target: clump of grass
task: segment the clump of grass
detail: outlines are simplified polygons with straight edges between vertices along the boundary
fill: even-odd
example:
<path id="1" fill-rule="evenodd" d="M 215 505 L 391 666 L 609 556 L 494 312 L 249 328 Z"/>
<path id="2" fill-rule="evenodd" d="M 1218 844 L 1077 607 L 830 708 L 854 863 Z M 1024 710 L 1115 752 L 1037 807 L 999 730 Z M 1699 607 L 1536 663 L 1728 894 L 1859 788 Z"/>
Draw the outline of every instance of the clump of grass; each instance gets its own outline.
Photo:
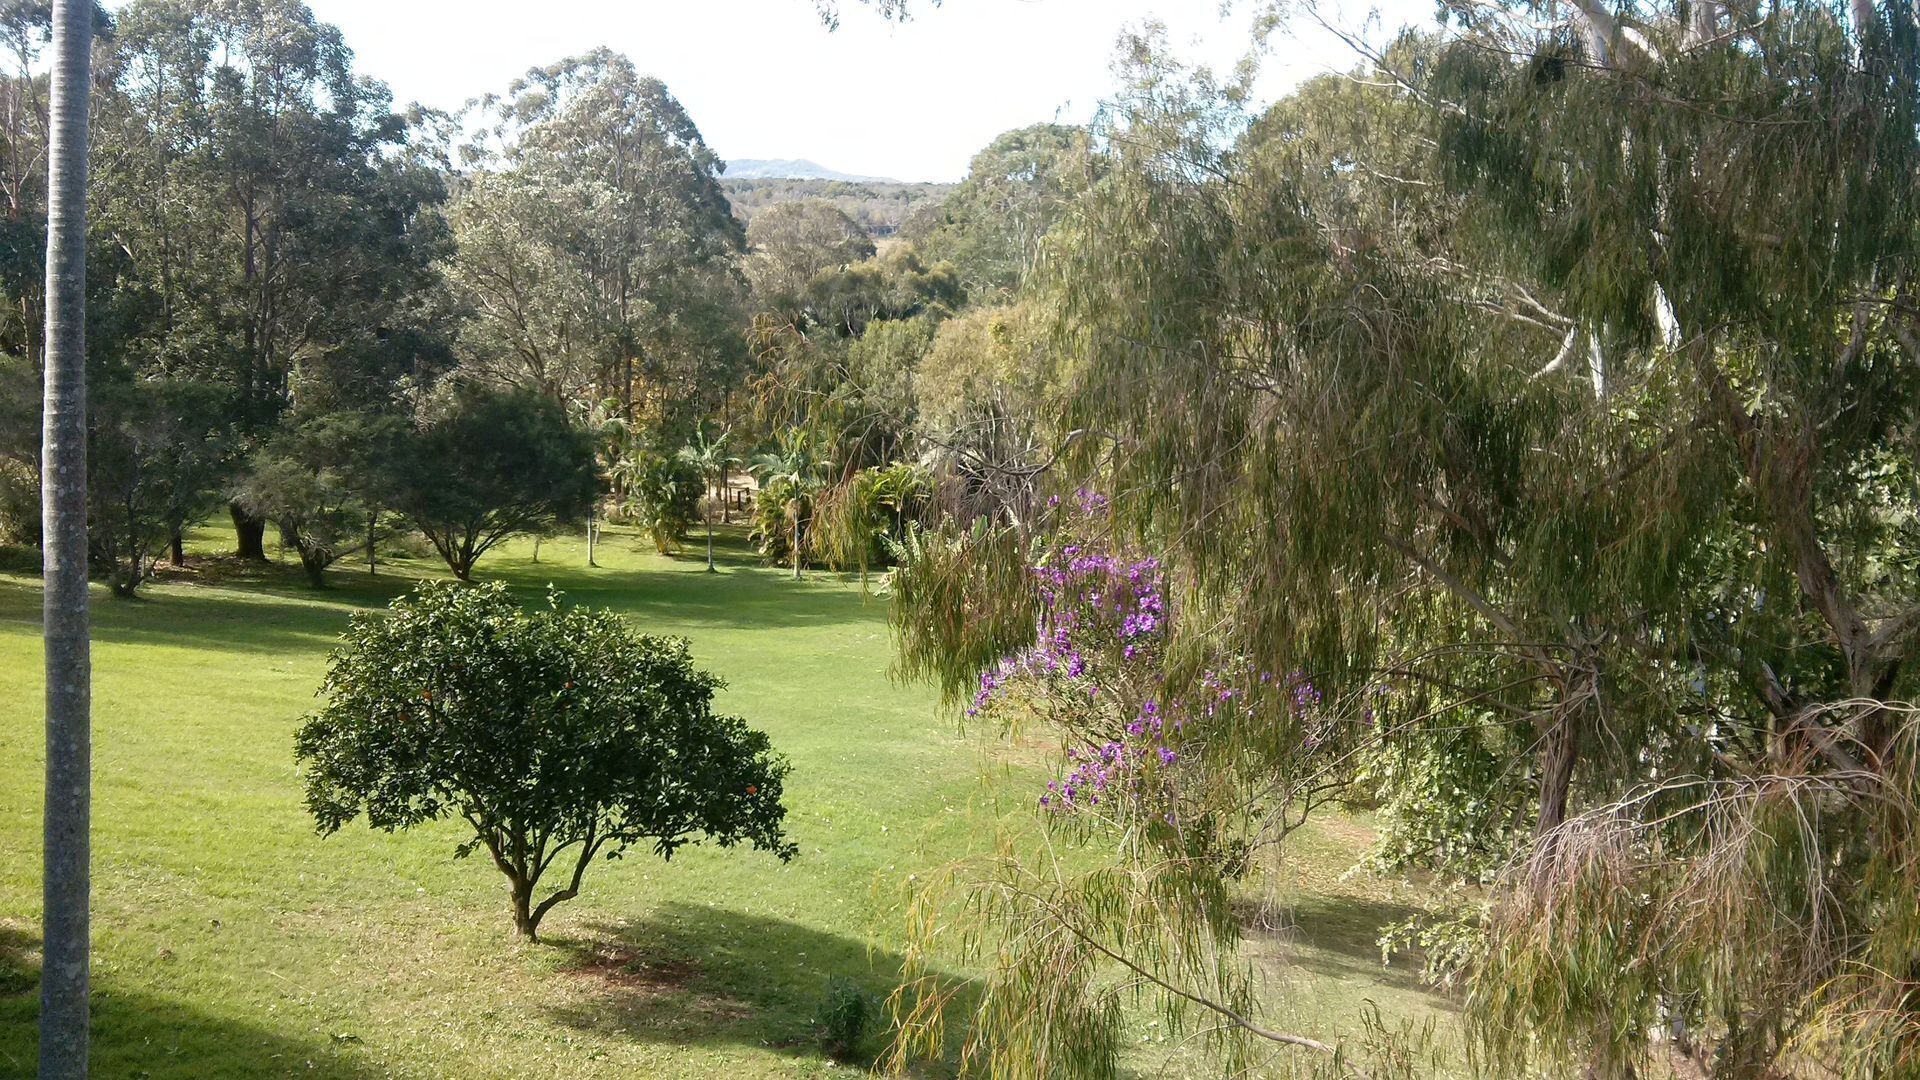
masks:
<path id="1" fill-rule="evenodd" d="M 879 1001 L 856 983 L 843 976 L 834 976 L 829 982 L 814 1019 L 814 1026 L 823 1052 L 836 1062 L 849 1063 L 858 1057 L 862 1046 L 867 1042 L 879 1013 Z"/>

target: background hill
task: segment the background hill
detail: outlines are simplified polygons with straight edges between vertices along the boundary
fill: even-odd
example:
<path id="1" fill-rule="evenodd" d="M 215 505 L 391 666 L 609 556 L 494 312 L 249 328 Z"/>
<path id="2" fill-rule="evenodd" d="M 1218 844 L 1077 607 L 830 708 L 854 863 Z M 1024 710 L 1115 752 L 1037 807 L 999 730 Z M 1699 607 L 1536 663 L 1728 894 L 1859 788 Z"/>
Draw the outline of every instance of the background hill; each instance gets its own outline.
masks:
<path id="1" fill-rule="evenodd" d="M 817 198 L 831 203 L 877 237 L 891 236 L 917 208 L 939 204 L 953 188 L 951 184 L 780 177 L 740 177 L 730 171 L 720 182 L 735 212 L 742 220 L 750 221 L 756 212 L 781 202 Z"/>
<path id="2" fill-rule="evenodd" d="M 765 179 L 770 178 L 832 180 L 856 182 L 893 182 L 885 178 L 845 174 L 804 159 L 743 159 L 728 162 L 724 176 L 729 179 Z"/>

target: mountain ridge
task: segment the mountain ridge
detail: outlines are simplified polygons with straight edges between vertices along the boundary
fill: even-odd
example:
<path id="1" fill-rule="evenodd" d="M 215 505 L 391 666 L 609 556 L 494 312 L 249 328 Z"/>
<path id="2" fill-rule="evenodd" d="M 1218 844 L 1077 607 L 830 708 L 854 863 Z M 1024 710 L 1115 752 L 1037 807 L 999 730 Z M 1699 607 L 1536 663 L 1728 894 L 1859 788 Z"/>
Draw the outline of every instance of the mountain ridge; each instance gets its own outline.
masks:
<path id="1" fill-rule="evenodd" d="M 728 179 L 800 179 L 833 180 L 858 183 L 896 183 L 891 178 L 850 174 L 832 170 L 806 159 L 740 159 L 728 162 L 722 176 Z"/>

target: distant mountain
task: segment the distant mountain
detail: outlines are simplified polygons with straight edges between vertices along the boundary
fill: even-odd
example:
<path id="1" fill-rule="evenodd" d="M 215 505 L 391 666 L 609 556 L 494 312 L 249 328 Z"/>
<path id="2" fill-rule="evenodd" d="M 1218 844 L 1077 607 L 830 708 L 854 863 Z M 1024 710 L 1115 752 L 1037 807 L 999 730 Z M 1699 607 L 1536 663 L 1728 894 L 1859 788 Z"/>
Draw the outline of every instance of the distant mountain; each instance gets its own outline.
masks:
<path id="1" fill-rule="evenodd" d="M 847 174 L 826 168 L 809 160 L 765 159 L 742 159 L 729 162 L 723 176 L 728 179 L 811 179 L 863 183 L 891 183 L 885 178 Z"/>

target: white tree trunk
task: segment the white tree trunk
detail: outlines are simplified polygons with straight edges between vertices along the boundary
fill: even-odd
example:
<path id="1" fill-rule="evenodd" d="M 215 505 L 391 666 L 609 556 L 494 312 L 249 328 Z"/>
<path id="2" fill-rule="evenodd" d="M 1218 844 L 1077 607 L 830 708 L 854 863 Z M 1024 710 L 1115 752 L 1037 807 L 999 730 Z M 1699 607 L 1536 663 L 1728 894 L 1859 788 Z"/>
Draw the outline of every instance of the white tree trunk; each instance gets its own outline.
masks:
<path id="1" fill-rule="evenodd" d="M 43 589 L 46 684 L 46 775 L 44 829 L 44 914 L 39 1075 L 46 1080 L 81 1080 L 88 1072 L 90 793 L 90 660 L 89 649 L 86 424 L 85 270 L 88 121 L 93 0 L 56 0 L 54 5 L 46 269 L 47 336 L 43 415 Z"/>

